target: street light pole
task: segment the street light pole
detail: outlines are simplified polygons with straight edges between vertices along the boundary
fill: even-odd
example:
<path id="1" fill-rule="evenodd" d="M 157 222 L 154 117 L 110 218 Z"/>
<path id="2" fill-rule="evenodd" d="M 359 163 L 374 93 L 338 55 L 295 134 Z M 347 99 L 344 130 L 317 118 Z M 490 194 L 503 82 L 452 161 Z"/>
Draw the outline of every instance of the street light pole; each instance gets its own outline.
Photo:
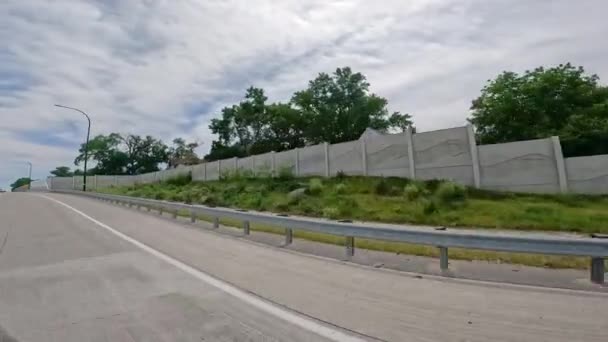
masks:
<path id="1" fill-rule="evenodd" d="M 83 191 L 87 192 L 86 191 L 87 168 L 88 154 L 88 147 L 90 134 L 91 122 L 90 117 L 83 111 L 79 109 L 71 107 L 55 104 L 56 107 L 59 107 L 69 109 L 80 112 L 82 114 L 87 118 L 88 122 L 88 126 L 85 146 L 84 157 L 84 165 L 83 186 Z"/>
<path id="2" fill-rule="evenodd" d="M 28 161 L 27 164 L 29 164 L 29 168 L 28 185 L 28 190 L 31 190 L 32 174 L 32 163 Z"/>

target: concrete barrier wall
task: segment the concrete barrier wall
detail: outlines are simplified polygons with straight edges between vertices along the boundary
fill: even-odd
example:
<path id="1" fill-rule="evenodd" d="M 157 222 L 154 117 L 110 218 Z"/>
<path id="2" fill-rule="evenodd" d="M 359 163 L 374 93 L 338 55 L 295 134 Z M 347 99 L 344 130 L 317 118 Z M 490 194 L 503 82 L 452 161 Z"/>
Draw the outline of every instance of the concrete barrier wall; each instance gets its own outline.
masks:
<path id="1" fill-rule="evenodd" d="M 206 173 L 207 177 L 206 180 L 219 180 L 220 175 L 219 170 L 220 161 L 213 161 L 215 162 L 211 162 L 207 163 L 206 169 Z"/>
<path id="2" fill-rule="evenodd" d="M 474 185 L 474 179 L 472 158 L 467 128 L 465 127 L 456 128 L 413 134 L 413 143 L 416 179 L 428 180 L 431 179 L 449 179 L 467 185 Z"/>
<path id="3" fill-rule="evenodd" d="M 277 152 L 275 155 L 275 165 L 277 174 L 283 169 L 287 169 L 291 170 L 292 174 L 296 176 L 297 172 L 295 168 L 296 164 L 296 154 L 300 154 L 294 150 L 288 150 L 290 151 Z"/>
<path id="4" fill-rule="evenodd" d="M 222 174 L 231 173 L 237 170 L 252 170 L 259 176 L 277 175 L 281 168 L 287 167 L 297 176 L 334 176 L 341 171 L 348 175 L 390 176 L 405 177 L 424 180 L 435 179 L 453 180 L 462 184 L 489 189 L 511 191 L 553 193 L 570 191 L 580 193 L 608 193 L 608 155 L 563 159 L 558 137 L 501 144 L 476 146 L 473 130 L 468 126 L 441 130 L 414 134 L 410 132 L 398 134 L 366 134 L 360 140 L 331 145 L 321 144 L 288 151 L 251 156 L 239 159 L 235 158 L 135 176 L 97 176 L 97 188 L 119 185 L 129 185 L 165 181 L 191 171 L 194 181 L 218 180 Z M 49 179 L 49 187 L 56 189 L 82 188 L 82 175 L 74 178 L 68 177 L 53 177 Z M 88 187 L 94 188 L 92 176 Z"/>
<path id="5" fill-rule="evenodd" d="M 272 153 L 264 153 L 266 154 L 256 155 L 254 157 L 254 171 L 256 175 L 264 176 L 268 176 L 271 174 L 272 170 Z"/>
<path id="6" fill-rule="evenodd" d="M 325 148 L 324 144 L 315 145 L 306 147 L 299 150 L 299 175 L 302 176 L 324 176 L 326 172 L 325 165 Z"/>
<path id="7" fill-rule="evenodd" d="M 72 177 L 52 177 L 48 178 L 49 182 L 49 186 L 51 189 L 66 190 L 72 190 L 73 188 L 73 181 Z"/>
<path id="8" fill-rule="evenodd" d="M 105 188 L 118 185 L 117 184 L 117 177 L 121 177 L 119 176 L 112 176 L 98 175 L 93 177 L 93 188 Z"/>
<path id="9" fill-rule="evenodd" d="M 570 192 L 578 193 L 601 194 L 608 194 L 608 155 L 595 155 L 597 156 L 575 157 L 565 159 L 566 170 L 568 182 L 568 188 Z"/>
<path id="10" fill-rule="evenodd" d="M 537 140 L 524 141 L 500 144 L 478 146 L 482 188 L 500 190 L 531 192 L 560 192 L 559 179 L 552 141 L 551 139 L 541 139 Z"/>
<path id="11" fill-rule="evenodd" d="M 353 141 L 330 145 L 328 147 L 329 159 L 328 157 L 329 165 L 329 170 L 330 176 L 335 176 L 338 172 L 342 172 L 347 175 L 362 175 L 364 172 L 362 152 L 362 141 Z"/>
<path id="12" fill-rule="evenodd" d="M 192 180 L 195 181 L 205 181 L 206 179 L 206 169 L 207 163 L 202 163 L 204 164 L 193 165 L 191 170 L 192 174 Z"/>
<path id="13" fill-rule="evenodd" d="M 254 172 L 254 165 L 255 159 L 254 155 L 249 157 L 241 158 L 238 159 L 238 169 L 239 171 L 250 172 Z"/>
<path id="14" fill-rule="evenodd" d="M 408 140 L 406 134 L 402 133 L 403 134 L 383 135 L 368 137 L 365 142 L 367 169 L 367 174 L 371 176 L 400 177 L 407 177 L 411 178 L 409 167 Z"/>

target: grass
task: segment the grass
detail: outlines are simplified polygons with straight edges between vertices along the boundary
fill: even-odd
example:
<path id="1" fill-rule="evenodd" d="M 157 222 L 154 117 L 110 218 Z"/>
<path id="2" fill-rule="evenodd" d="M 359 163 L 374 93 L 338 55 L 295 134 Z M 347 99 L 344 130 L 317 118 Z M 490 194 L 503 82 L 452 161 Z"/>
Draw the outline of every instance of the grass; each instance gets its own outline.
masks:
<path id="1" fill-rule="evenodd" d="M 204 182 L 193 182 L 189 179 L 170 180 L 164 183 L 108 188 L 100 191 L 124 195 L 221 206 L 336 219 L 348 219 L 394 223 L 407 223 L 491 229 L 505 229 L 587 233 L 608 233 L 608 197 L 603 196 L 519 194 L 487 191 L 463 187 L 449 182 L 435 181 L 422 182 L 399 178 L 343 177 L 329 179 L 313 178 L 295 178 L 284 175 L 276 179 L 266 178 L 261 179 L 240 175 L 231 175 L 220 181 Z M 563 268 L 588 268 L 587 258 L 548 256 L 455 249 L 450 249 L 450 257 L 455 259 L 496 261 L 526 265 Z M 397 253 L 427 256 L 437 256 L 437 248 L 402 243 L 357 239 L 357 247 Z M 296 231 L 294 236 L 309 240 L 335 244 L 343 244 L 343 238 L 324 234 Z M 251 229 L 283 234 L 284 228 L 252 224 Z M 297 196 L 287 195 L 295 189 L 305 189 Z M 223 224 L 240 226 L 239 222 L 224 221 Z"/>

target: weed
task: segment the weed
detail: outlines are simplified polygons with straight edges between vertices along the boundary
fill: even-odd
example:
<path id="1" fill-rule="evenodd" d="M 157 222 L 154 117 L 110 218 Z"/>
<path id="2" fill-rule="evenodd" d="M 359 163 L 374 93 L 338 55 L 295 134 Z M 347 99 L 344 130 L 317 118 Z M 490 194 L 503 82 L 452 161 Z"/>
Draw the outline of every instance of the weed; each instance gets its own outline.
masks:
<path id="1" fill-rule="evenodd" d="M 378 180 L 377 180 L 374 187 L 374 193 L 378 194 L 379 195 L 387 195 L 390 193 L 391 187 L 387 180 L 383 178 L 382 178 Z"/>
<path id="2" fill-rule="evenodd" d="M 339 180 L 342 180 L 346 178 L 347 176 L 345 172 L 341 170 L 339 170 L 336 174 L 335 178 Z"/>
<path id="3" fill-rule="evenodd" d="M 187 172 L 186 174 L 180 175 L 170 178 L 166 180 L 165 181 L 166 184 L 177 186 L 183 186 L 188 184 L 192 182 L 192 177 L 191 172 Z"/>
<path id="4" fill-rule="evenodd" d="M 283 181 L 287 180 L 291 180 L 295 178 L 295 177 L 293 173 L 292 167 L 288 166 L 283 166 L 279 168 L 277 176 L 277 179 Z"/>
<path id="5" fill-rule="evenodd" d="M 336 194 L 342 194 L 346 193 L 347 188 L 345 184 L 341 183 L 340 183 L 335 186 L 334 190 Z"/>
<path id="6" fill-rule="evenodd" d="M 340 216 L 340 212 L 338 208 L 332 207 L 326 207 L 322 209 L 322 216 L 326 218 L 335 219 L 336 219 Z"/>
<path id="7" fill-rule="evenodd" d="M 466 191 L 465 187 L 459 184 L 451 182 L 443 182 L 439 184 L 435 194 L 439 202 L 444 205 L 452 205 L 462 203 L 466 200 Z"/>
<path id="8" fill-rule="evenodd" d="M 422 186 L 422 185 L 415 183 L 409 183 L 411 184 L 406 185 L 403 192 L 405 196 L 408 201 L 413 201 L 419 198 L 424 195 L 426 191 L 425 190 Z"/>
<path id="9" fill-rule="evenodd" d="M 324 186 L 321 179 L 315 178 L 311 179 L 310 179 L 307 190 L 307 194 L 315 196 L 321 194 L 324 188 Z"/>

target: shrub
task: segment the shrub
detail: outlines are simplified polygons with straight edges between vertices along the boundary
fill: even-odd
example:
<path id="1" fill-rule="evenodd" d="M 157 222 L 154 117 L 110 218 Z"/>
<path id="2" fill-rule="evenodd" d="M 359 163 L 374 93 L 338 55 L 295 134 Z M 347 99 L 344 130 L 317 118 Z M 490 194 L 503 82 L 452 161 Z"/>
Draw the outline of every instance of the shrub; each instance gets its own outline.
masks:
<path id="1" fill-rule="evenodd" d="M 308 194 L 313 195 L 318 195 L 322 192 L 324 187 L 322 182 L 319 178 L 314 178 L 309 181 L 309 182 L 307 190 Z"/>
<path id="2" fill-rule="evenodd" d="M 166 199 L 166 195 L 168 195 L 163 191 L 159 191 L 154 194 L 154 199 L 158 200 L 162 200 Z"/>
<path id="3" fill-rule="evenodd" d="M 339 211 L 337 208 L 333 207 L 324 207 L 322 211 L 322 216 L 327 218 L 334 219 L 339 217 Z"/>
<path id="4" fill-rule="evenodd" d="M 186 174 L 176 176 L 165 180 L 165 183 L 176 186 L 183 186 L 188 184 L 192 182 L 192 177 L 191 172 L 187 172 Z"/>
<path id="5" fill-rule="evenodd" d="M 340 183 L 335 186 L 335 192 L 338 194 L 342 194 L 346 193 L 347 187 L 345 184 L 341 183 Z"/>
<path id="6" fill-rule="evenodd" d="M 383 178 L 381 178 L 375 183 L 374 188 L 374 192 L 379 195 L 387 195 L 391 192 L 391 187 L 389 183 Z"/>
<path id="7" fill-rule="evenodd" d="M 432 180 L 428 180 L 424 181 L 425 188 L 429 190 L 430 192 L 434 192 L 438 189 L 441 184 L 445 182 L 444 180 L 438 179 L 430 179 Z"/>
<path id="8" fill-rule="evenodd" d="M 459 184 L 452 182 L 442 182 L 438 187 L 435 193 L 437 198 L 441 204 L 446 204 L 448 205 L 465 202 L 466 198 L 466 191 L 465 187 Z"/>
<path id="9" fill-rule="evenodd" d="M 215 206 L 219 204 L 219 202 L 215 196 L 211 195 L 205 195 L 207 196 L 202 196 L 200 199 L 200 203 L 210 206 Z"/>
<path id="10" fill-rule="evenodd" d="M 408 201 L 413 201 L 423 196 L 426 192 L 422 185 L 417 184 L 412 182 L 404 187 L 404 191 L 403 191 L 405 196 Z"/>
<path id="11" fill-rule="evenodd" d="M 438 212 L 438 208 L 434 200 L 424 199 L 419 199 L 419 203 L 422 209 L 423 214 L 426 215 L 430 215 L 435 213 Z"/>
<path id="12" fill-rule="evenodd" d="M 226 170 L 221 172 L 220 176 L 220 180 L 225 181 L 236 181 L 241 180 L 252 179 L 256 178 L 254 173 L 252 170 L 244 169 L 238 169 L 236 170 Z"/>
<path id="13" fill-rule="evenodd" d="M 287 166 L 282 166 L 284 167 L 280 167 L 278 171 L 277 178 L 280 180 L 290 180 L 295 178 L 291 167 Z"/>
<path id="14" fill-rule="evenodd" d="M 344 171 L 340 170 L 336 173 L 336 178 L 340 180 L 345 179 L 347 176 Z"/>

